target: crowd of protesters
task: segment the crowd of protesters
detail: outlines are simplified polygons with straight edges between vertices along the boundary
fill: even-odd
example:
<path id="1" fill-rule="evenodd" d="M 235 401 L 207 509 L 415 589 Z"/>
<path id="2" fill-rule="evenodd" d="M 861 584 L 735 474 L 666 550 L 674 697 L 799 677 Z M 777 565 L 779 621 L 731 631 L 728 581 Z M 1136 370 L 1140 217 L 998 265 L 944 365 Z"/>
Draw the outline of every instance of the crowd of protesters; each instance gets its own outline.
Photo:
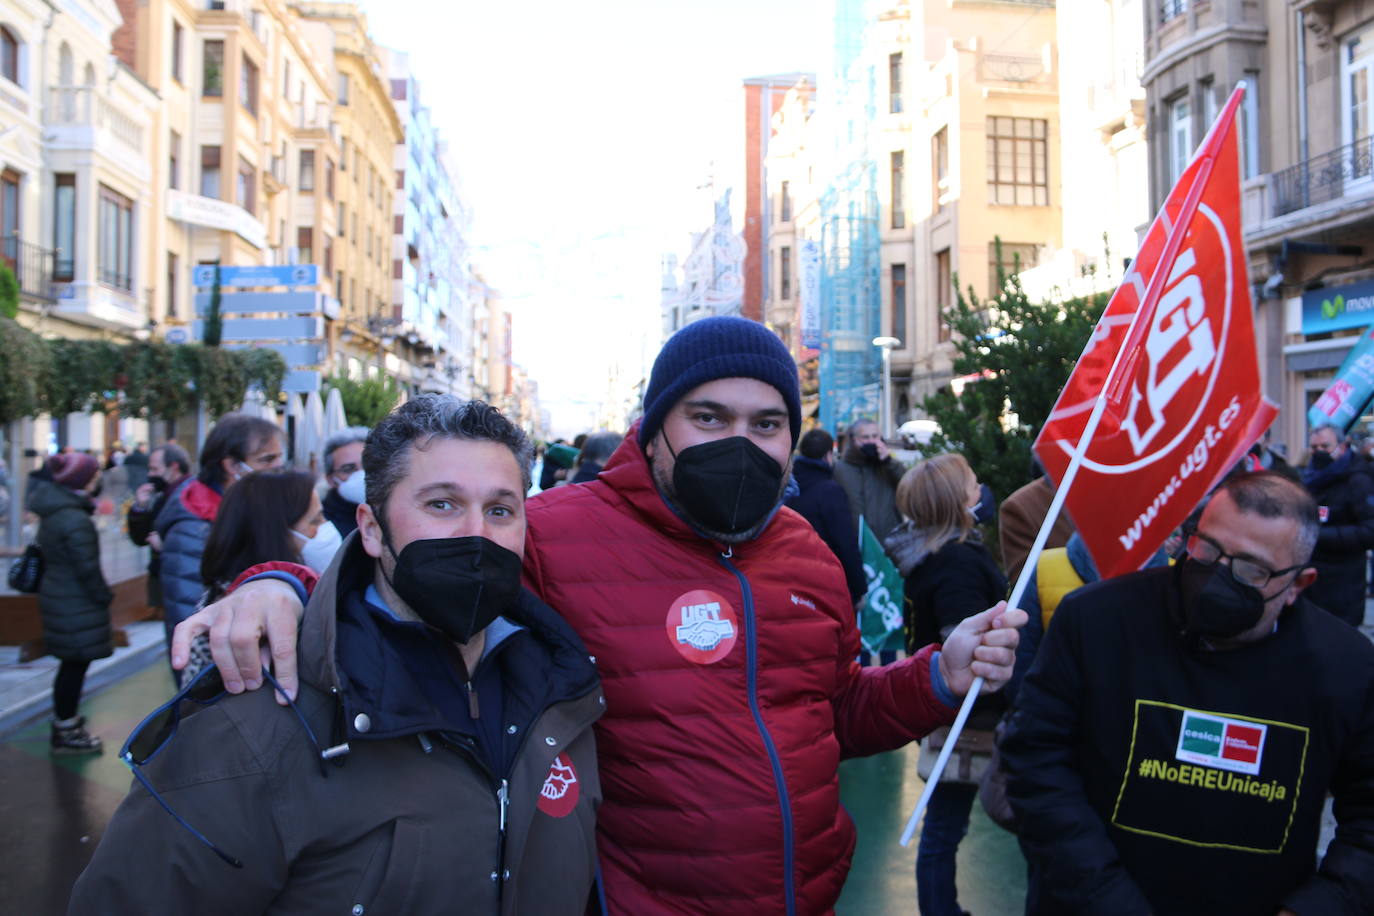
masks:
<path id="1" fill-rule="evenodd" d="M 538 449 L 488 404 L 421 395 L 371 430 L 351 428 L 326 446 L 323 480 L 280 469 L 280 433 L 230 421 L 206 442 L 199 476 L 155 484 L 187 468 L 184 453 L 155 449 L 138 514 L 154 514 L 166 596 L 170 539 L 197 540 L 196 609 L 172 633 L 170 655 L 186 686 L 133 733 L 125 755 L 137 778 L 73 895 L 72 912 L 442 911 L 460 899 L 473 913 L 824 913 L 833 910 L 854 852 L 854 826 L 839 804 L 837 761 L 918 742 L 924 779 L 975 676 L 988 680 L 928 806 L 914 861 L 920 913 L 959 916 L 955 858 L 977 801 L 1016 836 L 1027 862 L 1026 913 L 1374 913 L 1374 646 L 1350 626 L 1362 623 L 1374 509 L 1369 462 L 1339 429 L 1315 429 L 1302 471 L 1262 440 L 1142 572 L 1100 581 L 1089 547 L 1063 514 L 1040 555 L 1028 555 L 1055 491 L 1043 474 L 997 503 L 962 454 L 899 457 L 866 417 L 832 434 L 803 428 L 795 365 L 772 333 L 743 319 L 704 319 L 675 334 L 654 363 L 640 420 L 625 434 L 597 432 Z M 866 657 L 856 627 L 871 577 L 857 548 L 867 527 L 904 580 L 903 652 Z M 1317 846 L 1326 797 L 1334 797 L 1336 834 L 1319 860 Z M 1005 606 L 1010 580 L 1034 563 L 1022 610 Z M 93 481 L 65 466 L 52 469 L 78 499 Z M 74 704 L 53 725 L 80 728 Z"/>

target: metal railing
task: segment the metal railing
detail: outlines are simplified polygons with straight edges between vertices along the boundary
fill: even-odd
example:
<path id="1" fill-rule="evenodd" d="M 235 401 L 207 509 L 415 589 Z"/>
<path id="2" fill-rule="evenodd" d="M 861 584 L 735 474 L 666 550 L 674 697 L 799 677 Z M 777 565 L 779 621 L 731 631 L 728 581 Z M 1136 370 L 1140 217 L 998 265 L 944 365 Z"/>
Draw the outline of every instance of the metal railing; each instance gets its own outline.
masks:
<path id="1" fill-rule="evenodd" d="M 51 302 L 56 300 L 53 284 L 53 273 L 55 252 L 23 240 L 17 236 L 0 238 L 0 262 L 8 266 L 15 275 L 22 295 Z"/>
<path id="2" fill-rule="evenodd" d="M 1276 217 L 1319 204 L 1339 199 L 1357 188 L 1366 187 L 1374 189 L 1374 137 L 1365 137 L 1354 142 L 1275 173 L 1271 177 L 1272 202 L 1271 216 Z"/>

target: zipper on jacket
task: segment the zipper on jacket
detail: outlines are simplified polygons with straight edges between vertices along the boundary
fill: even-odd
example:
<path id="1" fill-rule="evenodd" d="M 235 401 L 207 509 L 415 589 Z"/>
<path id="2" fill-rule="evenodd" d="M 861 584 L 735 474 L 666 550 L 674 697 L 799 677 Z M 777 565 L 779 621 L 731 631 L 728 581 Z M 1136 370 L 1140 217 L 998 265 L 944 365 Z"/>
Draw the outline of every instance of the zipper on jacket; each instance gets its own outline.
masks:
<path id="1" fill-rule="evenodd" d="M 497 895 L 498 904 L 502 900 L 505 886 L 508 876 L 505 864 L 507 818 L 509 802 L 509 788 L 508 779 L 502 778 L 497 793 L 497 800 L 499 809 L 498 832 L 498 851 L 496 871 Z"/>
<path id="2" fill-rule="evenodd" d="M 757 646 L 756 619 L 752 593 L 748 580 L 731 561 L 732 551 L 720 555 L 719 562 L 738 579 L 742 591 L 746 637 L 748 699 L 751 712 L 772 766 L 782 819 L 784 864 L 784 887 L 787 916 L 794 916 L 796 909 L 794 882 L 793 824 L 789 796 L 780 759 L 773 740 L 762 717 L 757 695 Z"/>

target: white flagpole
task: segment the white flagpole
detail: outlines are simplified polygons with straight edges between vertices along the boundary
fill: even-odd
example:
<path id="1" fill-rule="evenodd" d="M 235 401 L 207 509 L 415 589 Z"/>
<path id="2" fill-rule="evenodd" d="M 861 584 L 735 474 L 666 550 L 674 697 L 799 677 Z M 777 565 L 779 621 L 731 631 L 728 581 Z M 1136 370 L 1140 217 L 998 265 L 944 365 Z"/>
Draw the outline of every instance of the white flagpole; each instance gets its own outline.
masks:
<path id="1" fill-rule="evenodd" d="M 1107 402 L 1106 385 L 1098 396 L 1073 455 L 1057 488 L 1044 520 L 1037 534 L 1008 602 L 1008 608 L 1018 607 L 1050 533 L 1058 517 L 1068 491 L 1081 466 L 1088 446 L 1104 413 Z M 902 833 L 900 843 L 903 847 L 908 846 L 932 793 L 942 774 L 960 733 L 983 686 L 984 678 L 977 676 L 966 695 L 919 800 Z"/>

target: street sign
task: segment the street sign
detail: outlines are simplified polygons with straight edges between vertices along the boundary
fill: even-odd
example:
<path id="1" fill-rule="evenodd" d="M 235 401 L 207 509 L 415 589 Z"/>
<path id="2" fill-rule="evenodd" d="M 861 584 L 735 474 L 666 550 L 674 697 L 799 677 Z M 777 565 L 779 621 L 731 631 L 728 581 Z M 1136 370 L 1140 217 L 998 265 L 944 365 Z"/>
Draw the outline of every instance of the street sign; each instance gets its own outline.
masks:
<path id="1" fill-rule="evenodd" d="M 225 319 L 222 324 L 221 340 L 226 341 L 263 341 L 268 340 L 289 341 L 318 339 L 323 337 L 323 319 L 315 316 L 304 316 L 291 318 L 269 319 Z M 193 333 L 196 340 L 203 340 L 203 321 L 198 320 L 193 323 Z"/>
<path id="2" fill-rule="evenodd" d="M 319 292 L 241 292 L 221 294 L 220 311 L 222 315 L 254 313 L 312 313 L 326 311 L 325 296 Z M 212 293 L 196 293 L 195 305 L 197 316 L 207 314 Z"/>
<path id="3" fill-rule="evenodd" d="M 321 380 L 321 372 L 313 370 L 291 370 L 286 373 L 282 383 L 282 390 L 294 393 L 316 391 L 320 390 Z"/>
<path id="4" fill-rule="evenodd" d="M 248 287 L 303 286 L 316 286 L 319 282 L 319 270 L 316 264 L 298 264 L 294 265 L 228 265 L 219 267 L 219 280 L 221 287 L 243 288 Z M 198 265 L 193 268 L 193 285 L 208 288 L 214 286 L 216 265 Z"/>

